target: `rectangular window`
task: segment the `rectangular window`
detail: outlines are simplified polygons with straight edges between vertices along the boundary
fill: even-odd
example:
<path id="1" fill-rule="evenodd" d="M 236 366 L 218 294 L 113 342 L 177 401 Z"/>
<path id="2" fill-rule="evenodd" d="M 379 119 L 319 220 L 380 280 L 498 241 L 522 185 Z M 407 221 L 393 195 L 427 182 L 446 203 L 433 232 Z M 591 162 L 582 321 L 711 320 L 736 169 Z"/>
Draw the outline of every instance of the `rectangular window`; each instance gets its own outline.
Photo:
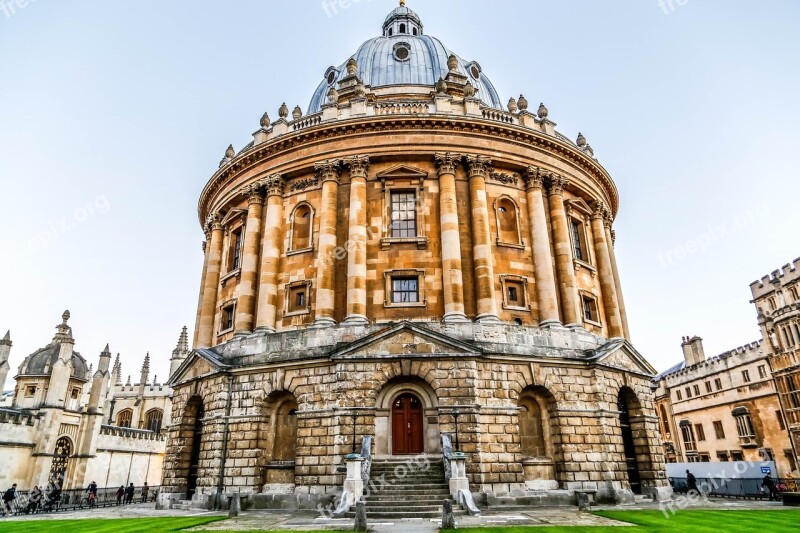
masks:
<path id="1" fill-rule="evenodd" d="M 417 236 L 416 197 L 415 192 L 405 191 L 403 192 L 391 192 L 391 238 L 412 238 Z"/>
<path id="2" fill-rule="evenodd" d="M 682 401 L 682 394 L 680 390 L 676 390 L 676 396 L 678 401 Z"/>
<path id="3" fill-rule="evenodd" d="M 419 279 L 415 277 L 411 278 L 392 278 L 392 303 L 398 304 L 407 303 L 419 303 Z"/>
<path id="4" fill-rule="evenodd" d="M 36 392 L 36 387 L 34 386 L 28 386 L 25 391 L 25 397 L 34 397 Z"/>
<path id="5" fill-rule="evenodd" d="M 518 288 L 514 286 L 508 286 L 507 288 L 508 300 L 510 304 L 514 304 L 518 305 L 520 303 L 519 300 Z"/>
<path id="6" fill-rule="evenodd" d="M 231 304 L 223 308 L 222 311 L 220 329 L 220 333 L 224 333 L 233 329 L 234 328 L 235 310 L 235 305 Z"/>
<path id="7" fill-rule="evenodd" d="M 759 365 L 758 367 L 759 377 L 762 379 L 766 378 L 767 376 L 766 366 L 764 365 Z"/>
<path id="8" fill-rule="evenodd" d="M 692 397 L 692 391 L 690 387 L 686 387 L 685 390 L 686 395 L 688 399 L 691 399 Z"/>
<path id="9" fill-rule="evenodd" d="M 725 435 L 724 428 L 721 421 L 714 421 L 713 424 L 715 432 L 716 438 L 718 440 L 724 439 Z"/>
<path id="10" fill-rule="evenodd" d="M 306 281 L 292 282 L 286 286 L 285 300 L 286 308 L 285 312 L 286 316 L 294 316 L 302 314 L 308 314 L 310 311 L 310 282 Z"/>
<path id="11" fill-rule="evenodd" d="M 708 393 L 712 393 L 712 386 L 710 381 L 706 381 L 705 384 L 706 392 Z"/>
<path id="12" fill-rule="evenodd" d="M 229 254 L 228 271 L 231 272 L 239 269 L 241 265 L 242 232 L 241 228 L 231 233 L 230 250 Z"/>
<path id="13" fill-rule="evenodd" d="M 742 373 L 743 382 L 748 383 L 750 382 L 750 377 L 749 370 L 743 370 Z"/>
<path id="14" fill-rule="evenodd" d="M 734 461 L 743 461 L 744 459 L 743 452 L 739 451 L 731 451 L 731 459 Z"/>
<path id="15" fill-rule="evenodd" d="M 599 323 L 599 313 L 597 303 L 595 299 L 589 296 L 584 295 L 582 298 L 582 304 L 583 308 L 584 318 L 587 322 Z"/>
<path id="16" fill-rule="evenodd" d="M 701 441 L 705 441 L 705 436 L 704 429 L 702 424 L 696 424 L 695 427 L 695 431 L 697 438 L 698 442 Z"/>
<path id="17" fill-rule="evenodd" d="M 717 458 L 719 462 L 729 462 L 730 458 L 727 452 L 717 452 Z"/>
<path id="18" fill-rule="evenodd" d="M 781 430 L 785 430 L 786 428 L 785 422 L 782 414 L 781 411 L 775 411 L 777 420 L 778 420 L 779 426 Z"/>
<path id="19" fill-rule="evenodd" d="M 710 462 L 710 454 L 706 453 L 700 453 L 699 456 L 699 462 Z"/>
<path id="20" fill-rule="evenodd" d="M 720 378 L 716 378 L 714 382 L 716 390 L 719 391 L 722 389 L 722 382 Z"/>
<path id="21" fill-rule="evenodd" d="M 700 396 L 700 390 L 699 385 L 695 384 L 693 387 L 693 391 L 695 396 Z"/>
<path id="22" fill-rule="evenodd" d="M 574 259 L 586 262 L 589 262 L 589 257 L 587 251 L 584 227 L 583 223 L 575 219 L 571 219 L 571 226 L 572 242 Z"/>
<path id="23" fill-rule="evenodd" d="M 696 445 L 691 425 L 688 422 L 681 424 L 681 429 L 686 451 L 691 452 L 696 451 Z"/>

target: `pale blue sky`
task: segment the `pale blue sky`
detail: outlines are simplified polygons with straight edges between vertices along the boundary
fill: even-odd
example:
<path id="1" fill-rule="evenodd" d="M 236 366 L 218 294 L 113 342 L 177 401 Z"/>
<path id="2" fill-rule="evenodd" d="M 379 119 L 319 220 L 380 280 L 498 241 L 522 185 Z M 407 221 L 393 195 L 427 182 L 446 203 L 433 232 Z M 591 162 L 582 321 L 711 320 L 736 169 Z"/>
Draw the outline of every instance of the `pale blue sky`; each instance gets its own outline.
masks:
<path id="1" fill-rule="evenodd" d="M 265 111 L 276 117 L 281 102 L 305 108 L 327 67 L 343 63 L 363 41 L 379 33 L 384 16 L 397 4 L 395 0 L 362 0 L 328 17 L 319 0 L 267 1 L 167 1 L 31 0 L 21 9 L 11 0 L 0 0 L 0 21 L 0 335 L 11 328 L 13 371 L 27 354 L 49 342 L 63 310 L 69 307 L 78 350 L 94 362 L 107 341 L 123 357 L 124 373 L 137 377 L 145 352 L 151 351 L 154 371 L 163 381 L 181 326 L 193 326 L 202 260 L 196 205 L 198 194 L 230 143 L 241 149 Z M 695 333 L 705 337 L 707 354 L 713 355 L 759 338 L 748 283 L 800 256 L 797 228 L 798 179 L 794 165 L 800 139 L 800 72 L 797 53 L 800 4 L 791 0 L 673 0 L 674 11 L 655 0 L 512 1 L 409 0 L 431 33 L 464 58 L 479 61 L 505 101 L 522 93 L 535 105 L 544 100 L 561 132 L 573 138 L 582 130 L 619 187 L 623 206 L 616 224 L 618 255 L 634 344 L 660 370 L 680 360 L 680 336 Z M 694 242 L 708 245 L 679 257 L 674 248 Z"/>

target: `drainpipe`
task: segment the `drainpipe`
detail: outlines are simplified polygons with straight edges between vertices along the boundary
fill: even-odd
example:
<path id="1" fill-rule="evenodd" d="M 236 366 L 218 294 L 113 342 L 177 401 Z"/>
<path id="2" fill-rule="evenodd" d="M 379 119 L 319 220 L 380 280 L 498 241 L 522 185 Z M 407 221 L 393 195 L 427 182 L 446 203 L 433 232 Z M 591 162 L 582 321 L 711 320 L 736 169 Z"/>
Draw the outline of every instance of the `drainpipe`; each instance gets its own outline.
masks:
<path id="1" fill-rule="evenodd" d="M 223 438 L 223 443 L 222 456 L 220 465 L 219 476 L 215 506 L 215 510 L 219 510 L 221 502 L 220 502 L 224 488 L 224 476 L 228 449 L 229 429 L 229 424 L 231 411 L 233 375 L 231 374 L 227 375 L 228 381 L 226 405 Z"/>

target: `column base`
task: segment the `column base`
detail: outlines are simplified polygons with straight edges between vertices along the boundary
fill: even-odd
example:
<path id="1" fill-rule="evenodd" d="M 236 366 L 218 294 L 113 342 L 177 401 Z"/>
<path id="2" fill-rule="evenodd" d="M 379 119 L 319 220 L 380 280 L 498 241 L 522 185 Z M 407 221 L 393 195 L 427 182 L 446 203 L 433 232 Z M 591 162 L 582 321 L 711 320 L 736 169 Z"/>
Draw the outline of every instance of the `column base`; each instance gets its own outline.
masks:
<path id="1" fill-rule="evenodd" d="M 490 314 L 484 314 L 476 317 L 475 322 L 482 324 L 500 324 L 503 322 L 496 315 Z"/>
<path id="2" fill-rule="evenodd" d="M 248 331 L 236 331 L 234 334 L 234 338 L 245 337 L 250 335 L 254 332 Z"/>
<path id="3" fill-rule="evenodd" d="M 442 322 L 447 323 L 469 323 L 471 322 L 464 313 L 449 313 L 444 315 Z"/>
<path id="4" fill-rule="evenodd" d="M 342 323 L 342 325 L 353 326 L 365 326 L 370 324 L 369 320 L 366 316 L 362 315 L 349 315 Z"/>
<path id="5" fill-rule="evenodd" d="M 562 324 L 560 320 L 547 320 L 539 323 L 539 328 L 544 329 L 564 329 L 564 325 Z"/>
<path id="6" fill-rule="evenodd" d="M 276 329 L 274 327 L 264 326 L 260 326 L 255 329 L 254 333 L 265 333 L 272 334 L 276 333 Z"/>
<path id="7" fill-rule="evenodd" d="M 322 317 L 324 318 L 319 318 L 315 319 L 314 323 L 309 327 L 313 328 L 320 329 L 332 327 L 336 326 L 337 324 L 336 320 L 326 317 Z"/>

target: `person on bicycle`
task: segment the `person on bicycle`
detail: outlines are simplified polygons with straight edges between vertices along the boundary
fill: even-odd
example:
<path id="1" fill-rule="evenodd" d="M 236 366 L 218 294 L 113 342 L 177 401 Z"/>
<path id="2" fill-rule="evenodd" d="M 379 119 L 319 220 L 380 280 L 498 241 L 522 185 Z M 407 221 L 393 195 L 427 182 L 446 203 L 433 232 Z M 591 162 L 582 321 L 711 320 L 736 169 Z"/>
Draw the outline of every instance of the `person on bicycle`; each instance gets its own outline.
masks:
<path id="1" fill-rule="evenodd" d="M 29 502 L 26 508 L 26 513 L 29 514 L 37 512 L 39 510 L 42 498 L 43 493 L 41 489 L 36 485 L 31 491 L 29 495 Z"/>
<path id="2" fill-rule="evenodd" d="M 90 507 L 92 507 L 96 504 L 97 496 L 98 487 L 95 481 L 92 481 L 88 487 L 87 492 L 87 497 Z"/>

